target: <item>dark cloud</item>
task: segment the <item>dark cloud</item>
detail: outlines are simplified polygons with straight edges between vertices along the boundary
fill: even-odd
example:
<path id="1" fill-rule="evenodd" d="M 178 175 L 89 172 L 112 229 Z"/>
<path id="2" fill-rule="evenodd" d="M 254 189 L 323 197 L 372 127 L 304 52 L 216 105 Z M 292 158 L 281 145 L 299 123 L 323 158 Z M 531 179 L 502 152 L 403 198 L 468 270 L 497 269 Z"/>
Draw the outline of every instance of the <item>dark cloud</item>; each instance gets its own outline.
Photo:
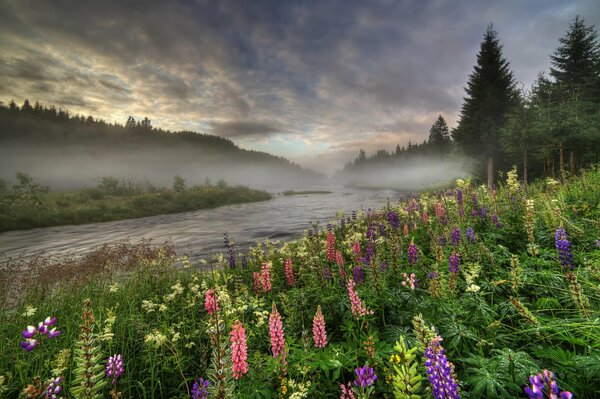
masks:
<path id="1" fill-rule="evenodd" d="M 336 147 L 343 154 L 357 153 L 360 147 L 386 146 L 389 151 L 397 144 L 424 140 L 438 113 L 443 115 L 451 127 L 456 123 L 466 82 L 487 25 L 493 21 L 517 79 L 527 88 L 540 71 L 548 69 L 549 56 L 577 13 L 590 24 L 600 25 L 600 9 L 594 1 L 569 2 L 549 0 L 491 2 L 471 0 L 391 1 L 299 1 L 257 0 L 252 2 L 195 0 L 129 0 L 84 1 L 0 0 L 0 94 L 1 100 L 30 98 L 72 108 L 73 112 L 93 113 L 102 118 L 123 122 L 128 115 L 149 116 L 155 125 L 173 129 L 201 129 L 209 126 L 215 134 L 228 135 L 244 146 L 262 150 L 265 140 L 295 137 L 307 155 L 297 156 L 298 151 L 277 155 L 294 155 L 296 160 L 312 164 L 313 155 L 331 161 L 330 169 L 342 162 L 330 152 Z"/>

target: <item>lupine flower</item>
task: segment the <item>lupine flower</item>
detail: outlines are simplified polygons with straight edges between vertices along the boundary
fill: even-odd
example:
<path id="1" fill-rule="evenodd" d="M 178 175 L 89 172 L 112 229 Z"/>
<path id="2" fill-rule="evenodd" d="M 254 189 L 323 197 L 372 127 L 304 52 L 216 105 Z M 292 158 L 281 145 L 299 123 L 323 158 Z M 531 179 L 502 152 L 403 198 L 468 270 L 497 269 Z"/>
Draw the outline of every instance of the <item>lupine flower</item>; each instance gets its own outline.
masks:
<path id="1" fill-rule="evenodd" d="M 20 346 L 27 352 L 29 352 L 34 349 L 38 345 L 39 341 L 36 339 L 27 338 L 24 342 L 21 342 Z"/>
<path id="2" fill-rule="evenodd" d="M 353 274 L 354 280 L 358 283 L 363 283 L 365 279 L 364 271 L 363 270 L 361 266 L 355 266 L 353 269 Z"/>
<path id="3" fill-rule="evenodd" d="M 330 278 L 331 276 L 331 269 L 329 267 L 325 267 L 323 271 L 323 278 L 326 279 Z"/>
<path id="4" fill-rule="evenodd" d="M 382 273 L 388 270 L 389 269 L 389 265 L 388 263 L 384 261 L 384 263 L 383 261 L 380 267 L 380 269 Z"/>
<path id="5" fill-rule="evenodd" d="M 487 208 L 486 206 L 482 206 L 480 210 L 480 214 L 482 219 L 486 219 L 487 215 Z"/>
<path id="6" fill-rule="evenodd" d="M 563 267 L 573 269 L 576 267 L 574 266 L 571 248 L 571 244 L 568 239 L 565 229 L 563 227 L 559 227 L 555 233 L 555 246 L 559 253 L 559 258 L 561 263 Z"/>
<path id="7" fill-rule="evenodd" d="M 443 339 L 439 336 L 435 336 L 429 344 L 424 353 L 426 370 L 432 387 L 432 393 L 435 399 L 461 399 L 458 390 L 458 386 L 453 376 L 452 367 L 451 363 L 446 358 L 444 349 L 439 342 Z"/>
<path id="8" fill-rule="evenodd" d="M 462 218 L 463 216 L 464 218 L 464 212 L 463 195 L 462 191 L 459 187 L 456 192 L 456 196 L 458 207 L 459 216 Z"/>
<path id="9" fill-rule="evenodd" d="M 46 393 L 45 398 L 50 399 L 58 399 L 60 398 L 56 395 L 59 395 L 62 390 L 62 377 L 58 376 L 60 377 L 58 377 L 51 381 L 46 389 Z"/>
<path id="10" fill-rule="evenodd" d="M 328 262 L 335 262 L 336 242 L 336 240 L 334 235 L 330 230 L 327 235 L 327 241 L 326 243 L 327 253 L 326 257 Z"/>
<path id="11" fill-rule="evenodd" d="M 292 260 L 293 259 L 289 258 L 285 260 L 285 274 L 288 286 L 293 286 L 295 281 L 294 276 L 294 274 L 292 266 Z"/>
<path id="12" fill-rule="evenodd" d="M 568 391 L 563 391 L 559 392 L 559 389 L 552 372 L 544 369 L 543 372 L 529 378 L 532 387 L 527 386 L 524 390 L 525 394 L 531 399 L 544 399 L 545 395 L 551 399 L 571 399 L 574 395 Z"/>
<path id="13" fill-rule="evenodd" d="M 476 216 L 478 215 L 477 208 L 478 210 L 478 206 L 477 197 L 475 193 L 472 193 L 472 204 L 473 208 L 472 212 L 472 216 Z"/>
<path id="14" fill-rule="evenodd" d="M 421 219 L 423 223 L 428 224 L 429 220 L 429 218 L 427 210 L 424 210 L 422 214 Z"/>
<path id="15" fill-rule="evenodd" d="M 449 260 L 449 271 L 452 273 L 458 273 L 459 269 L 459 265 L 460 259 L 458 254 L 454 252 L 450 255 Z"/>
<path id="16" fill-rule="evenodd" d="M 321 306 L 319 304 L 317 310 L 313 319 L 313 338 L 315 347 L 320 348 L 324 348 L 327 343 L 327 339 L 325 322 L 324 317 L 321 310 Z"/>
<path id="17" fill-rule="evenodd" d="M 205 292 L 205 308 L 208 314 L 211 315 L 219 310 L 219 306 L 217 294 L 213 288 L 211 288 Z"/>
<path id="18" fill-rule="evenodd" d="M 414 265 L 417 263 L 418 259 L 418 249 L 416 245 L 414 243 L 412 240 L 408 247 L 408 260 L 409 264 Z"/>
<path id="19" fill-rule="evenodd" d="M 492 216 L 492 222 L 497 226 L 495 227 L 500 228 L 502 227 L 502 223 L 499 221 L 498 216 L 496 213 L 493 213 Z"/>
<path id="20" fill-rule="evenodd" d="M 467 238 L 471 244 L 475 242 L 475 233 L 472 227 L 468 226 L 467 229 L 466 234 Z"/>
<path id="21" fill-rule="evenodd" d="M 440 220 L 443 220 L 445 217 L 445 211 L 444 207 L 442 203 L 439 202 L 435 204 L 435 210 L 436 218 Z"/>
<path id="22" fill-rule="evenodd" d="M 358 241 L 353 244 L 353 252 L 355 256 L 356 259 L 359 259 L 361 255 L 361 250 L 360 241 L 359 243 Z"/>
<path id="23" fill-rule="evenodd" d="M 191 393 L 191 398 L 194 399 L 207 399 L 208 397 L 208 388 L 210 384 L 210 380 L 205 380 L 202 378 L 198 379 L 200 380 L 194 382 Z"/>
<path id="24" fill-rule="evenodd" d="M 235 268 L 235 258 L 233 248 L 229 239 L 228 233 L 224 233 L 224 245 L 228 252 L 229 256 L 229 262 L 230 268 Z"/>
<path id="25" fill-rule="evenodd" d="M 442 247 L 444 247 L 446 245 L 447 241 L 446 236 L 442 235 L 441 234 L 438 238 L 438 245 Z"/>
<path id="26" fill-rule="evenodd" d="M 415 290 L 417 281 L 416 277 L 414 273 L 411 273 L 410 276 L 405 273 L 403 273 L 403 275 L 404 281 L 401 282 L 402 286 L 406 286 L 407 285 L 407 283 L 411 290 Z"/>
<path id="27" fill-rule="evenodd" d="M 374 384 L 377 379 L 377 375 L 374 373 L 374 369 L 366 365 L 360 368 L 356 368 L 355 371 L 357 377 L 355 381 L 354 380 L 354 385 L 358 387 L 365 388 Z"/>
<path id="28" fill-rule="evenodd" d="M 28 339 L 33 337 L 37 332 L 37 328 L 34 326 L 27 326 L 25 330 L 22 333 L 23 337 Z"/>
<path id="29" fill-rule="evenodd" d="M 39 340 L 34 338 L 38 333 L 40 336 L 44 335 L 50 339 L 54 338 L 60 334 L 61 332 L 54 327 L 52 329 L 48 329 L 48 327 L 53 326 L 57 320 L 56 317 L 48 317 L 43 321 L 38 323 L 37 327 L 29 325 L 26 329 L 22 331 L 22 335 L 25 339 L 20 345 L 24 350 L 28 352 L 36 348 L 39 343 Z"/>
<path id="30" fill-rule="evenodd" d="M 253 280 L 254 278 L 253 289 L 254 293 L 257 294 L 260 292 L 261 282 L 260 283 L 261 277 L 259 272 L 253 272 Z"/>
<path id="31" fill-rule="evenodd" d="M 232 364 L 233 376 L 236 380 L 240 378 L 248 372 L 247 353 L 247 344 L 245 330 L 242 324 L 239 320 L 236 320 L 233 325 L 230 335 L 230 339 L 232 355 Z"/>
<path id="32" fill-rule="evenodd" d="M 281 356 L 284 363 L 285 363 L 285 340 L 283 327 L 280 315 L 276 307 L 275 302 L 273 302 L 272 309 L 269 320 L 269 324 L 271 344 L 272 353 L 274 358 Z"/>
<path id="33" fill-rule="evenodd" d="M 372 311 L 368 311 L 360 299 L 355 291 L 355 284 L 353 280 L 349 279 L 347 286 L 349 296 L 351 303 L 351 307 L 352 313 L 355 318 L 369 314 L 373 313 Z"/>
<path id="34" fill-rule="evenodd" d="M 124 373 L 124 369 L 122 361 L 122 355 L 118 354 L 113 355 L 115 356 L 110 356 L 107 362 L 106 367 L 105 373 L 107 377 L 111 378 L 111 382 L 114 386 L 118 378 Z"/>
<path id="35" fill-rule="evenodd" d="M 453 246 L 457 246 L 460 242 L 461 238 L 461 233 L 457 226 L 452 230 L 451 235 L 451 243 Z"/>
<path id="36" fill-rule="evenodd" d="M 403 231 L 405 238 L 408 238 L 409 234 L 409 228 L 407 224 L 405 224 L 404 227 Z"/>
<path id="37" fill-rule="evenodd" d="M 387 217 L 388 222 L 392 228 L 396 229 L 400 226 L 397 212 L 393 211 L 392 212 L 388 212 Z"/>
<path id="38" fill-rule="evenodd" d="M 340 385 L 341 391 L 342 389 L 342 395 L 341 393 L 340 399 L 356 399 L 356 398 L 352 389 L 351 383 L 347 383 L 349 384 L 346 386 L 343 384 Z"/>
<path id="39" fill-rule="evenodd" d="M 261 276 L 261 285 L 264 292 L 270 292 L 272 288 L 271 281 L 270 267 L 270 263 L 265 261 L 262 265 Z"/>

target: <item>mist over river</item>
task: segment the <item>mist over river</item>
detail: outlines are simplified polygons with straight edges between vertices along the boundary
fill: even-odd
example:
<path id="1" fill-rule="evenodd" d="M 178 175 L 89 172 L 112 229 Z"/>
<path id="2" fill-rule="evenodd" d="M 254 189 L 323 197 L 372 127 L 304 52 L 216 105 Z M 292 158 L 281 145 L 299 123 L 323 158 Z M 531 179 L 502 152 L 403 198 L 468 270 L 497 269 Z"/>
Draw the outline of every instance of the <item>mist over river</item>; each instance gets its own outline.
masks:
<path id="1" fill-rule="evenodd" d="M 156 244 L 168 241 L 173 242 L 178 255 L 188 254 L 194 258 L 225 250 L 223 246 L 223 235 L 226 231 L 235 243 L 236 254 L 263 239 L 286 240 L 301 237 L 305 229 L 310 228 L 310 222 L 319 221 L 321 226 L 335 219 L 336 213 L 343 208 L 347 217 L 354 210 L 376 209 L 386 205 L 388 200 L 393 203 L 405 197 L 406 193 L 390 190 L 373 190 L 339 187 L 321 188 L 332 192 L 328 194 L 307 194 L 287 196 L 274 193 L 273 199 L 267 201 L 223 206 L 217 208 L 109 222 L 69 226 L 60 226 L 0 233 L 0 251 L 9 257 L 28 256 L 41 252 L 49 254 L 70 252 L 83 253 L 103 244 L 128 239 L 132 242 L 149 239 Z"/>

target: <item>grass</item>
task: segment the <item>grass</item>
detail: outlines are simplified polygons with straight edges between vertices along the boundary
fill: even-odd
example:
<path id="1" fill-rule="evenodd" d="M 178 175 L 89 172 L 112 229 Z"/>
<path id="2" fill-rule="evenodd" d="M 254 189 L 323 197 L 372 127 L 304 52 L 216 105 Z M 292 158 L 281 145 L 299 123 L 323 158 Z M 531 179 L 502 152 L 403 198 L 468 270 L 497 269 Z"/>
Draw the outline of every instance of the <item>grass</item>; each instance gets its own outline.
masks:
<path id="1" fill-rule="evenodd" d="M 169 245 L 162 248 L 144 244 L 101 248 L 82 259 L 5 260 L 0 332 L 0 396 L 15 398 L 24 390 L 43 389 L 51 378 L 63 376 L 64 396 L 70 398 L 86 372 L 76 366 L 82 350 L 82 312 L 93 327 L 92 345 L 100 370 L 91 383 L 101 396 L 115 388 L 125 398 L 188 398 L 194 381 L 201 377 L 210 380 L 211 398 L 323 398 L 340 397 L 340 386 L 357 379 L 354 369 L 368 365 L 378 377 L 373 385 L 355 389 L 355 397 L 384 398 L 407 393 L 408 388 L 400 382 L 410 379 L 412 392 L 427 398 L 431 389 L 424 364 L 424 349 L 435 350 L 438 334 L 464 398 L 525 398 L 522 388 L 531 375 L 552 369 L 560 389 L 572 391 L 579 398 L 598 398 L 600 374 L 600 247 L 600 169 L 583 172 L 563 184 L 545 180 L 523 188 L 512 176 L 497 192 L 467 184 L 443 194 L 427 194 L 334 224 L 331 231 L 315 229 L 299 240 L 282 243 L 266 241 L 239 255 L 234 249 L 215 259 L 216 268 L 210 269 L 206 260 L 193 265 L 185 258 L 177 260 Z M 239 380 L 233 379 L 229 331 L 237 319 L 243 324 L 247 338 L 248 370 Z M 29 353 L 19 347 L 26 325 L 35 325 L 48 316 L 58 317 L 55 325 L 62 333 L 52 340 L 42 336 L 39 345 Z M 274 305 L 282 317 L 286 356 L 273 357 L 270 334 Z M 107 357 L 116 353 L 122 354 L 125 371 L 114 388 L 102 375 Z M 314 348 L 313 319 L 320 304 L 325 322 L 327 346 Z M 562 225 L 571 248 L 573 267 L 556 250 L 555 233 Z M 207 312 L 206 293 L 214 288 L 220 308 L 210 316 Z M 449 258 L 456 255 L 459 260 L 458 271 L 450 271 Z M 349 278 L 356 282 L 354 300 L 349 297 Z M 18 289 L 11 286 L 15 274 L 24 277 Z M 236 267 L 229 267 L 229 256 L 234 258 Z M 474 232 L 473 241 L 466 235 L 469 228 Z M 91 307 L 82 309 L 88 298 Z M 355 312 L 363 306 L 365 315 Z"/>

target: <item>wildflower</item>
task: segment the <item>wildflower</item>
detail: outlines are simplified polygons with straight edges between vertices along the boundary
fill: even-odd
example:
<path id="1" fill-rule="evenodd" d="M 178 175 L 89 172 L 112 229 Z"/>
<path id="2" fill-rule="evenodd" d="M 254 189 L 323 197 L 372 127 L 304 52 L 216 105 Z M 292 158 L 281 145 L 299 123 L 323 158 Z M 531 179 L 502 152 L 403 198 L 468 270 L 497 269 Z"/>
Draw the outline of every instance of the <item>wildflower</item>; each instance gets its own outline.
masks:
<path id="1" fill-rule="evenodd" d="M 416 245 L 414 244 L 414 240 L 412 240 L 408 247 L 408 260 L 409 264 L 414 265 L 417 263 L 418 259 L 418 249 Z"/>
<path id="2" fill-rule="evenodd" d="M 458 273 L 459 269 L 459 265 L 460 259 L 458 254 L 454 252 L 450 255 L 449 260 L 449 271 L 452 273 Z"/>
<path id="3" fill-rule="evenodd" d="M 427 210 L 424 210 L 422 214 L 421 219 L 424 224 L 428 224 L 429 220 L 429 218 Z"/>
<path id="4" fill-rule="evenodd" d="M 480 214 L 481 218 L 485 220 L 487 216 L 487 208 L 486 206 L 482 206 L 480 210 Z"/>
<path id="5" fill-rule="evenodd" d="M 395 212 L 391 211 L 393 212 L 388 212 L 387 217 L 388 222 L 392 228 L 397 229 L 399 226 L 399 221 L 397 212 Z"/>
<path id="6" fill-rule="evenodd" d="M 407 285 L 407 283 L 411 290 L 415 290 L 416 286 L 416 281 L 417 281 L 414 273 L 411 273 L 410 276 L 405 273 L 403 273 L 403 275 L 404 281 L 401 282 L 402 286 L 406 286 Z"/>
<path id="7" fill-rule="evenodd" d="M 347 387 L 343 384 L 340 385 L 341 391 L 342 389 L 342 394 L 340 397 L 340 399 L 356 399 L 356 398 L 352 389 L 351 384 L 352 383 L 348 383 Z"/>
<path id="8" fill-rule="evenodd" d="M 62 390 L 62 377 L 59 376 L 53 380 L 49 383 L 47 388 L 46 389 L 46 393 L 45 397 L 49 399 L 58 399 L 60 398 L 56 395 L 59 395 Z"/>
<path id="9" fill-rule="evenodd" d="M 408 239 L 409 233 L 409 228 L 407 224 L 404 225 L 403 233 L 406 239 L 407 237 Z"/>
<path id="10" fill-rule="evenodd" d="M 357 377 L 355 381 L 354 380 L 354 385 L 358 387 L 365 388 L 374 384 L 377 379 L 377 375 L 374 372 L 373 368 L 369 367 L 366 364 L 365 366 L 355 369 L 355 372 Z"/>
<path id="11" fill-rule="evenodd" d="M 471 244 L 475 242 L 475 233 L 472 227 L 468 226 L 467 229 L 466 234 L 467 238 Z"/>
<path id="12" fill-rule="evenodd" d="M 361 249 L 360 242 L 358 242 L 358 241 L 353 244 L 353 252 L 358 262 L 358 258 L 359 260 L 361 255 Z"/>
<path id="13" fill-rule="evenodd" d="M 461 399 L 458 390 L 458 386 L 453 375 L 453 366 L 446 358 L 444 349 L 439 342 L 443 339 L 439 336 L 437 336 L 431 340 L 424 353 L 426 370 L 428 375 L 428 378 L 432 386 L 432 393 L 435 399 Z"/>
<path id="14" fill-rule="evenodd" d="M 264 292 L 270 292 L 272 288 L 271 281 L 270 267 L 270 263 L 265 261 L 262 265 L 261 276 L 261 285 Z"/>
<path id="15" fill-rule="evenodd" d="M 33 339 L 27 338 L 29 339 L 25 339 L 25 341 L 20 344 L 23 349 L 27 352 L 29 352 L 34 349 L 38 345 L 39 341 L 35 339 Z"/>
<path id="16" fill-rule="evenodd" d="M 118 378 L 124 373 L 124 369 L 122 359 L 122 355 L 118 354 L 113 355 L 115 356 L 110 356 L 107 362 L 106 367 L 105 373 L 108 378 L 111 378 L 111 382 L 114 386 Z"/>
<path id="17" fill-rule="evenodd" d="M 561 263 L 563 267 L 573 269 L 575 268 L 573 261 L 572 253 L 571 248 L 571 244 L 568 239 L 565 229 L 563 227 L 559 227 L 555 233 L 555 244 L 556 248 L 559 253 L 559 258 Z"/>
<path id="18" fill-rule="evenodd" d="M 497 226 L 495 227 L 500 228 L 502 227 L 502 223 L 499 221 L 498 216 L 496 213 L 493 213 L 492 216 L 492 222 Z"/>
<path id="19" fill-rule="evenodd" d="M 35 315 L 38 309 L 30 305 L 25 306 L 25 310 L 22 314 L 23 317 L 30 317 Z"/>
<path id="20" fill-rule="evenodd" d="M 34 338 L 38 333 L 40 336 L 44 335 L 50 339 L 54 338 L 60 334 L 61 332 L 54 327 L 51 329 L 47 329 L 56 323 L 56 317 L 48 317 L 43 321 L 38 323 L 37 327 L 29 325 L 26 329 L 22 331 L 22 335 L 25 340 L 19 345 L 28 352 L 34 349 L 39 344 L 39 340 Z"/>
<path id="21" fill-rule="evenodd" d="M 240 378 L 248 372 L 247 353 L 247 346 L 245 330 L 242 324 L 238 319 L 233 324 L 230 338 L 232 355 L 233 371 L 233 375 L 236 380 Z"/>
<path id="22" fill-rule="evenodd" d="M 295 280 L 294 279 L 294 275 L 292 265 L 292 259 L 288 258 L 285 262 L 285 275 L 287 282 L 287 283 L 290 287 L 294 285 Z"/>
<path id="23" fill-rule="evenodd" d="M 161 346 L 167 341 L 167 337 L 164 334 L 157 330 L 154 330 L 145 336 L 144 341 L 145 343 L 153 346 L 157 348 Z"/>
<path id="24" fill-rule="evenodd" d="M 451 243 L 453 246 L 457 246 L 460 242 L 461 238 L 461 233 L 458 227 L 455 227 L 451 233 Z"/>
<path id="25" fill-rule="evenodd" d="M 363 270 L 361 266 L 355 266 L 353 269 L 353 274 L 354 280 L 358 283 L 363 283 L 365 279 L 364 271 Z"/>
<path id="26" fill-rule="evenodd" d="M 329 231 L 327 235 L 327 240 L 326 244 L 327 250 L 327 261 L 331 262 L 335 262 L 336 242 L 334 234 L 330 231 Z"/>
<path id="27" fill-rule="evenodd" d="M 205 295 L 205 308 L 208 314 L 211 315 L 219 310 L 219 306 L 217 294 L 213 288 L 212 288 L 208 290 L 207 291 Z"/>
<path id="28" fill-rule="evenodd" d="M 349 296 L 351 303 L 351 307 L 352 313 L 355 318 L 369 314 L 373 313 L 372 311 L 368 311 L 360 299 L 355 291 L 355 284 L 353 280 L 349 279 L 347 286 Z"/>
<path id="29" fill-rule="evenodd" d="M 210 384 L 210 380 L 205 380 L 201 377 L 198 381 L 194 381 L 194 382 L 191 393 L 191 398 L 194 399 L 207 399 L 208 397 L 208 388 Z"/>
<path id="30" fill-rule="evenodd" d="M 446 236 L 442 235 L 441 234 L 438 238 L 438 244 L 440 247 L 444 247 L 446 244 L 447 243 Z"/>
<path id="31" fill-rule="evenodd" d="M 529 378 L 531 385 L 524 388 L 525 394 L 531 399 L 543 399 L 545 395 L 549 398 L 571 399 L 574 395 L 568 391 L 561 391 L 559 394 L 559 389 L 556 383 L 553 372 L 544 369 L 543 372 Z"/>
<path id="32" fill-rule="evenodd" d="M 114 282 L 109 288 L 109 292 L 112 293 L 116 293 L 118 292 L 120 287 L 118 283 L 116 282 Z"/>
<path id="33" fill-rule="evenodd" d="M 463 197 L 462 188 L 461 190 L 460 188 L 456 190 L 456 196 L 458 207 L 459 216 L 462 218 L 463 216 L 464 218 L 464 210 Z"/>
<path id="34" fill-rule="evenodd" d="M 280 315 L 276 307 L 275 302 L 273 302 L 272 307 L 272 311 L 269 318 L 269 325 L 271 344 L 271 348 L 273 353 L 273 357 L 277 357 L 281 356 L 285 364 L 285 340 L 283 327 Z"/>
<path id="35" fill-rule="evenodd" d="M 436 216 L 440 221 L 444 219 L 445 219 L 445 210 L 443 204 L 438 202 L 438 203 L 435 204 L 435 212 Z"/>
<path id="36" fill-rule="evenodd" d="M 324 317 L 321 310 L 321 306 L 319 304 L 316 313 L 313 319 L 313 338 L 315 347 L 320 348 L 324 348 L 327 343 L 327 339 L 325 323 Z"/>
<path id="37" fill-rule="evenodd" d="M 253 286 L 254 293 L 257 294 L 259 293 L 261 284 L 260 281 L 261 277 L 259 272 L 253 272 L 253 277 L 254 281 Z"/>

